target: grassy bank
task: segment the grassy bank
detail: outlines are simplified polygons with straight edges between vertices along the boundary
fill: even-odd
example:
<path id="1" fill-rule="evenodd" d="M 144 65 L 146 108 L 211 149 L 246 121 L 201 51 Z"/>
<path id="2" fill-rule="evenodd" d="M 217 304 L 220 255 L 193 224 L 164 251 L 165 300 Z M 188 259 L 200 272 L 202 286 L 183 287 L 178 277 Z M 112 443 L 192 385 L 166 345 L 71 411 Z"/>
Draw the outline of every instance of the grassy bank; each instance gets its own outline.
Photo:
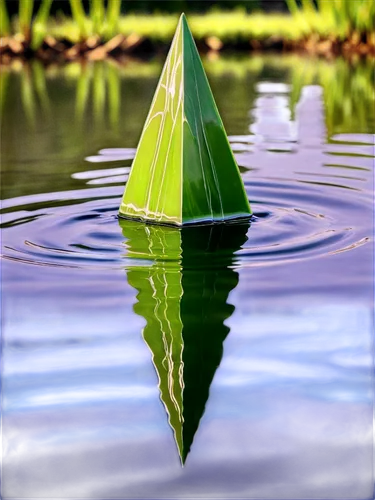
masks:
<path id="1" fill-rule="evenodd" d="M 5 0 L 0 0 L 1 36 L 1 56 L 6 58 L 16 55 L 46 59 L 72 59 L 85 56 L 91 59 L 102 59 L 109 55 L 117 56 L 123 53 L 140 52 L 153 52 L 166 49 L 171 41 L 178 19 L 176 15 L 120 15 L 121 1 L 109 0 L 106 5 L 102 0 L 91 0 L 90 12 L 86 13 L 80 0 L 70 0 L 72 17 L 50 17 L 49 12 L 52 0 L 44 0 L 37 12 L 32 12 L 33 0 L 20 0 L 19 14 L 12 19 L 8 18 Z M 227 12 L 212 12 L 204 15 L 190 14 L 188 20 L 194 37 L 201 50 L 221 51 L 227 48 L 250 50 L 301 50 L 326 55 L 349 53 L 375 54 L 375 3 L 371 0 L 358 2 L 347 0 L 320 1 L 316 8 L 311 0 L 304 0 L 299 8 L 294 0 L 288 0 L 289 14 L 267 14 L 262 13 L 248 14 L 242 10 Z"/>

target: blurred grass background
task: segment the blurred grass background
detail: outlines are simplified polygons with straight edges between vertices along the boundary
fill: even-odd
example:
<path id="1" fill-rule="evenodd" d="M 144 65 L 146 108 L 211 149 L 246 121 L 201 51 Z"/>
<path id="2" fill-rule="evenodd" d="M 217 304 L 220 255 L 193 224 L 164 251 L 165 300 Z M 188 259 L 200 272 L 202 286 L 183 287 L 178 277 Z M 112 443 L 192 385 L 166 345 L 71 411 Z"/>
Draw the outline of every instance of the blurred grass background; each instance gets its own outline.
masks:
<path id="1" fill-rule="evenodd" d="M 31 52 L 39 49 L 47 36 L 73 44 L 97 37 L 98 43 L 104 43 L 120 33 L 126 37 L 135 34 L 156 43 L 168 43 L 173 35 L 179 14 L 183 11 L 187 13 L 190 26 L 197 42 L 212 44 L 211 48 L 218 49 L 227 45 L 232 47 L 249 46 L 251 41 L 265 42 L 279 40 L 292 43 L 305 42 L 309 40 L 324 40 L 341 43 L 348 41 L 354 45 L 367 45 L 375 48 L 375 2 L 371 0 L 284 0 L 267 1 L 261 0 L 206 0 L 202 1 L 186 0 L 132 0 L 0 0 L 0 36 L 5 37 L 13 36 Z"/>

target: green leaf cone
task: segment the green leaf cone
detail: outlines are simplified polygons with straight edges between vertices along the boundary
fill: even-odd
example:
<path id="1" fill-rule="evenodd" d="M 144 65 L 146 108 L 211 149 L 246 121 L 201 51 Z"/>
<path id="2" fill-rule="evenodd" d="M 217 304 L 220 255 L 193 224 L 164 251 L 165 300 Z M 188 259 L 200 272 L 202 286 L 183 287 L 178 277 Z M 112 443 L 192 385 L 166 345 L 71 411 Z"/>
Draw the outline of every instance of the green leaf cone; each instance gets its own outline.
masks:
<path id="1" fill-rule="evenodd" d="M 136 260 L 133 265 L 127 267 L 127 276 L 129 284 L 136 289 L 138 302 L 134 306 L 135 312 L 145 318 L 146 322 L 143 332 L 144 339 L 152 354 L 152 360 L 159 379 L 160 396 L 168 415 L 182 463 L 184 463 L 189 452 L 207 402 L 211 383 L 222 358 L 223 343 L 230 330 L 223 322 L 233 314 L 234 307 L 227 302 L 229 293 L 238 285 L 238 273 L 233 269 L 234 253 L 239 250 L 245 241 L 249 224 L 230 224 L 210 226 L 204 225 L 180 228 L 144 224 L 133 221 L 119 220 L 123 233 L 127 240 L 128 256 Z"/>
<path id="2" fill-rule="evenodd" d="M 182 225 L 203 222 L 213 223 L 238 218 L 249 218 L 251 211 L 241 177 L 231 149 L 196 47 L 184 14 L 182 14 L 147 117 L 120 207 L 119 216 L 164 224 Z"/>

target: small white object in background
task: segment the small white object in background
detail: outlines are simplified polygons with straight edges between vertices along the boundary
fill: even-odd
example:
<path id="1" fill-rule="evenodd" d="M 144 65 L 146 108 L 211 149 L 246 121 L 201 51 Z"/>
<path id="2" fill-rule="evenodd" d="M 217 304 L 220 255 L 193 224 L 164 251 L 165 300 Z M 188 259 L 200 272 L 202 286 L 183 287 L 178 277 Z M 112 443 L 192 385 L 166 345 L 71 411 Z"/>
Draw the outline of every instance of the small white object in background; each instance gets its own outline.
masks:
<path id="1" fill-rule="evenodd" d="M 254 144 L 261 150 L 270 150 L 275 149 L 287 151 L 291 151 L 295 148 L 292 143 L 295 141 L 295 128 L 294 123 L 291 119 L 290 100 L 288 95 L 290 91 L 290 86 L 282 83 L 262 82 L 255 87 L 260 96 L 255 99 L 255 108 L 251 111 L 251 115 L 255 118 L 254 122 L 250 127 L 250 131 L 255 135 Z"/>
<path id="2" fill-rule="evenodd" d="M 318 85 L 311 85 L 303 87 L 300 99 L 296 106 L 296 125 L 298 138 L 298 142 L 305 147 L 312 147 L 321 146 L 325 141 L 326 136 L 325 115 L 323 95 L 323 88 Z"/>

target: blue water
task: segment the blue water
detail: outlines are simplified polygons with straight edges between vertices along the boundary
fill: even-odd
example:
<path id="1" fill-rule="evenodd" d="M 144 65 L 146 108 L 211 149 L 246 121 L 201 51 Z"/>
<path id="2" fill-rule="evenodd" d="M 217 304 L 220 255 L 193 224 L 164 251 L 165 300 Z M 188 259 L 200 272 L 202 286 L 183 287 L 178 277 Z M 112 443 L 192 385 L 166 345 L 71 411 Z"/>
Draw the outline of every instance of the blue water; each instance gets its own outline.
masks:
<path id="1" fill-rule="evenodd" d="M 207 326 L 220 324 L 219 311 L 229 311 L 220 325 L 230 330 L 223 343 L 223 355 L 209 388 L 209 395 L 184 468 L 181 464 L 166 409 L 160 398 L 158 374 L 149 347 L 142 335 L 150 305 L 130 282 L 131 273 L 155 269 L 154 253 L 134 259 L 134 244 L 118 224 L 117 211 L 155 79 L 120 73 L 122 106 L 139 103 L 139 116 L 121 116 L 113 126 L 91 122 L 89 116 L 79 125 L 69 123 L 69 106 L 78 104 L 73 70 L 62 78 L 46 73 L 48 106 L 37 107 L 35 123 L 25 121 L 28 109 L 19 105 L 20 80 L 28 69 L 11 71 L 3 149 L 4 179 L 2 210 L 2 312 L 2 498 L 183 499 L 372 499 L 374 490 L 373 445 L 374 370 L 373 305 L 373 191 L 374 143 L 372 111 L 349 127 L 336 108 L 332 122 L 326 85 L 313 73 L 300 89 L 278 62 L 264 60 L 264 70 L 251 75 L 251 81 L 223 76 L 223 89 L 217 88 L 218 108 L 228 92 L 243 98 L 222 114 L 255 216 L 241 241 L 219 268 L 215 258 L 201 273 L 216 273 L 229 298 L 219 298 L 213 286 L 204 284 L 214 303 L 205 320 Z M 199 305 L 205 295 L 198 286 L 185 290 L 186 298 Z"/>

